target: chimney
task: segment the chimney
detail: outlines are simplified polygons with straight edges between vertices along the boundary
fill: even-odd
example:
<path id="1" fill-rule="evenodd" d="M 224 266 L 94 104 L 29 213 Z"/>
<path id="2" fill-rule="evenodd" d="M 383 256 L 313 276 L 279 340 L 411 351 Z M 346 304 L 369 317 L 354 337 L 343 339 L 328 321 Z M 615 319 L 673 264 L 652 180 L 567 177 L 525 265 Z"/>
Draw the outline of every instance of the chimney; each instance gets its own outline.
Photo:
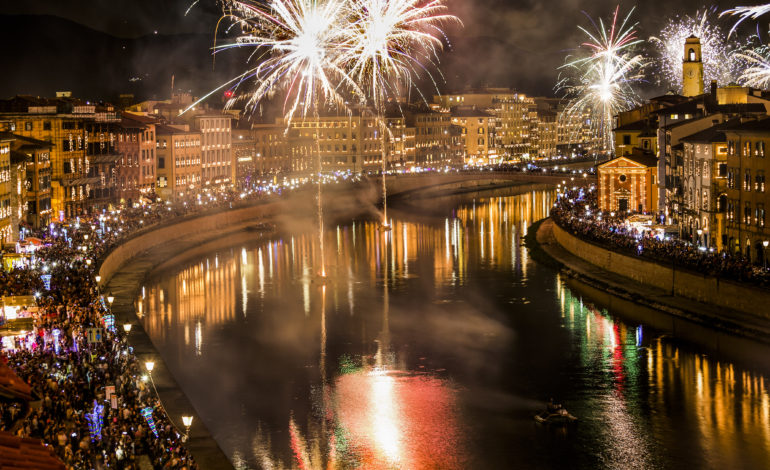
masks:
<path id="1" fill-rule="evenodd" d="M 717 89 L 718 87 L 717 82 L 716 80 L 712 80 L 711 83 L 711 95 L 712 99 L 716 100 L 717 98 Z"/>

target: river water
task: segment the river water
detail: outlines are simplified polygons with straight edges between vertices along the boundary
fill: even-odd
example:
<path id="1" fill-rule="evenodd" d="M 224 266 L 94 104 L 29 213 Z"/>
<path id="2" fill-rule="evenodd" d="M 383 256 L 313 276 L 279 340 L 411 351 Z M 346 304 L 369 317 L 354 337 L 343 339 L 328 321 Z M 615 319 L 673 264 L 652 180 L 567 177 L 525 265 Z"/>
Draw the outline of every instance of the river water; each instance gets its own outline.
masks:
<path id="1" fill-rule="evenodd" d="M 767 374 L 705 352 L 602 307 L 550 268 L 534 261 L 522 243 L 530 224 L 546 216 L 555 194 L 539 191 L 513 196 L 467 196 L 462 200 L 426 203 L 431 213 L 393 212 L 393 231 L 381 232 L 374 221 L 358 221 L 330 227 L 324 240 L 328 279 L 320 279 L 318 243 L 311 231 L 261 239 L 185 260 L 152 275 L 136 302 L 144 327 L 209 430 L 237 468 L 365 469 L 646 468 L 766 468 L 770 462 L 770 403 Z M 552 397 L 580 419 L 566 428 L 538 425 L 532 417 Z"/>

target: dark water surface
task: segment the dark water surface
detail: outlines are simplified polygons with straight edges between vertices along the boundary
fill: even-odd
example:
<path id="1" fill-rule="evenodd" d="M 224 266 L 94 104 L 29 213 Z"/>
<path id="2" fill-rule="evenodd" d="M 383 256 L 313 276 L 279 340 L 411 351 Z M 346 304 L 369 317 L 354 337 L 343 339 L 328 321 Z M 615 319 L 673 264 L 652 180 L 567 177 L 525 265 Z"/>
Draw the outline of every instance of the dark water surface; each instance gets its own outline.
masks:
<path id="1" fill-rule="evenodd" d="M 531 223 L 546 216 L 554 196 L 549 192 L 533 192 L 517 196 L 481 197 L 458 204 L 443 217 L 394 214 L 392 232 L 379 232 L 376 222 L 358 222 L 331 228 L 324 239 L 328 280 L 319 280 L 320 260 L 317 238 L 311 233 L 260 241 L 183 261 L 174 269 L 154 274 L 138 303 L 144 326 L 210 431 L 237 468 L 363 469 L 654 468 L 767 468 L 770 463 L 770 401 L 765 374 L 688 347 L 641 324 L 624 321 L 566 285 L 555 271 L 532 260 L 522 241 Z M 580 419 L 576 425 L 563 429 L 540 426 L 531 417 L 552 396 Z"/>

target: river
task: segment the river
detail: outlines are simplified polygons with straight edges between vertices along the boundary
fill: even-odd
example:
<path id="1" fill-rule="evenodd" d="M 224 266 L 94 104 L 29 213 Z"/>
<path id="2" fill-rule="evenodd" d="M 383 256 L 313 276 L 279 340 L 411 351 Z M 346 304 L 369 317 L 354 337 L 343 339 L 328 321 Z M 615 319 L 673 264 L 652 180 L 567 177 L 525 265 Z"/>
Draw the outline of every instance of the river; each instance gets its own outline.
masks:
<path id="1" fill-rule="evenodd" d="M 362 220 L 329 227 L 324 239 L 327 279 L 320 278 L 319 244 L 308 223 L 308 231 L 266 238 L 178 262 L 173 268 L 153 273 L 137 301 L 138 314 L 151 339 L 217 442 L 238 469 L 323 468 L 399 469 L 610 468 L 765 468 L 770 460 L 770 402 L 766 372 L 735 363 L 605 309 L 554 270 L 533 260 L 522 242 L 531 223 L 547 216 L 555 193 L 536 191 L 517 195 L 467 195 L 438 204 L 426 202 L 429 212 L 393 211 L 392 231 L 380 231 L 374 221 Z M 552 397 L 580 419 L 573 425 L 561 427 L 539 425 L 532 417 Z"/>

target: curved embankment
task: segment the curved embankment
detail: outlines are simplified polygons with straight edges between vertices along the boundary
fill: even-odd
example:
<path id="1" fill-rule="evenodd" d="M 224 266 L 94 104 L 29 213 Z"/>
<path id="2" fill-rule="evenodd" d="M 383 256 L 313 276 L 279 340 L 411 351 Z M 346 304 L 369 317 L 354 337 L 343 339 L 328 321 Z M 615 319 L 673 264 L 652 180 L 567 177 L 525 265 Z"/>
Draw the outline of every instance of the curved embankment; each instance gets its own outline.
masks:
<path id="1" fill-rule="evenodd" d="M 686 321 L 702 334 L 705 327 L 750 339 L 761 343 L 770 344 L 770 307 L 770 290 L 702 274 L 675 266 L 612 251 L 594 243 L 583 240 L 565 231 L 548 218 L 538 228 L 536 237 L 540 248 L 564 267 L 567 275 L 583 282 L 604 293 L 609 293 L 621 298 Z M 716 340 L 711 346 L 718 351 L 722 348 L 720 340 Z M 687 328 L 683 322 L 678 328 Z M 722 342 L 727 341 L 722 334 Z"/>
<path id="2" fill-rule="evenodd" d="M 128 340 L 140 362 L 151 360 L 156 364 L 151 375 L 169 417 L 181 428 L 181 415 L 192 415 L 194 419 L 187 445 L 201 469 L 231 469 L 232 465 L 210 434 L 170 372 L 144 330 L 136 312 L 135 301 L 147 276 L 151 271 L 168 265 L 170 260 L 189 255 L 204 254 L 225 245 L 253 240 L 263 235 L 254 228 L 257 224 L 268 221 L 274 222 L 284 231 L 305 230 L 314 223 L 315 203 L 315 191 L 307 190 L 283 199 L 245 203 L 229 209 L 219 209 L 174 219 L 139 230 L 109 252 L 101 262 L 98 272 L 103 281 L 103 291 L 114 295 L 112 309 L 118 325 L 129 322 L 133 327 Z M 325 204 L 326 218 L 342 217 L 349 218 L 377 212 L 376 203 L 379 195 L 375 185 L 367 183 L 335 189 L 325 189 L 324 196 L 329 205 Z M 524 189 L 533 187 L 520 182 L 510 182 Z M 459 188 L 447 188 L 450 192 Z"/>

